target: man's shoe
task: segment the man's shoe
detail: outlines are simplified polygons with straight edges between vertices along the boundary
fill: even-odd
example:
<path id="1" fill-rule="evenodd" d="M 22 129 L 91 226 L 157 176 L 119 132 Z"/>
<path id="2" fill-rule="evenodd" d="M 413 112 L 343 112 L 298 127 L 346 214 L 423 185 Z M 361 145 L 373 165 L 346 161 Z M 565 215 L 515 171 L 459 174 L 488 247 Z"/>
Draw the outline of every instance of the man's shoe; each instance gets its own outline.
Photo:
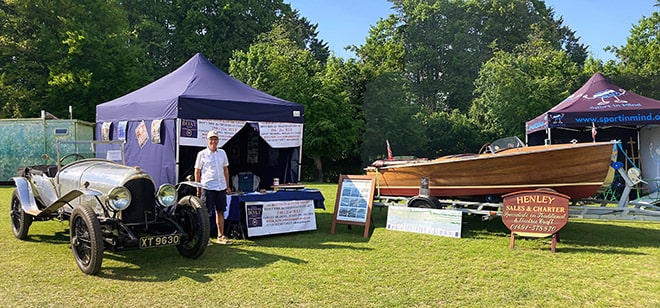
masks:
<path id="1" fill-rule="evenodd" d="M 227 245 L 232 243 L 229 239 L 229 238 L 225 236 L 222 236 L 217 238 L 217 242 L 218 244 L 222 244 Z"/>

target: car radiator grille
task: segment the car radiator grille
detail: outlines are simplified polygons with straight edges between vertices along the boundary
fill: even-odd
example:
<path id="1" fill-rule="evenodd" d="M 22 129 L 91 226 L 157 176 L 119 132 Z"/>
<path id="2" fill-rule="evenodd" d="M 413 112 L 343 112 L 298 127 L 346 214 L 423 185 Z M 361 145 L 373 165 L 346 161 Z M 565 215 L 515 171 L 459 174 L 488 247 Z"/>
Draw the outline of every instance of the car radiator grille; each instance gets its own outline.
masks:
<path id="1" fill-rule="evenodd" d="M 134 179 L 127 182 L 124 186 L 130 190 L 132 198 L 130 206 L 122 212 L 122 219 L 124 223 L 129 224 L 150 222 L 156 220 L 156 208 L 155 210 L 156 203 L 154 198 L 155 194 L 155 189 L 153 183 L 148 179 Z"/>

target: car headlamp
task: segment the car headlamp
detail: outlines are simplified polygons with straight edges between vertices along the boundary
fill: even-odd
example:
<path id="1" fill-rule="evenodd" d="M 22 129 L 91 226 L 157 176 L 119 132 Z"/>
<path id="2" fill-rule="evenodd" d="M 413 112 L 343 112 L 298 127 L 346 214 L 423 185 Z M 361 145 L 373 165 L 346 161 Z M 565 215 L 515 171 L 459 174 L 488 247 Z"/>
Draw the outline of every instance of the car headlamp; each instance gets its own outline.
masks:
<path id="1" fill-rule="evenodd" d="M 108 204 L 110 208 L 116 211 L 120 211 L 126 209 L 130 205 L 131 201 L 131 194 L 127 187 L 119 186 L 114 188 L 109 192 L 108 197 Z"/>
<path id="2" fill-rule="evenodd" d="M 174 185 L 170 184 L 162 184 L 157 191 L 156 196 L 157 201 L 160 205 L 164 207 L 168 207 L 174 205 L 177 201 L 177 191 Z"/>

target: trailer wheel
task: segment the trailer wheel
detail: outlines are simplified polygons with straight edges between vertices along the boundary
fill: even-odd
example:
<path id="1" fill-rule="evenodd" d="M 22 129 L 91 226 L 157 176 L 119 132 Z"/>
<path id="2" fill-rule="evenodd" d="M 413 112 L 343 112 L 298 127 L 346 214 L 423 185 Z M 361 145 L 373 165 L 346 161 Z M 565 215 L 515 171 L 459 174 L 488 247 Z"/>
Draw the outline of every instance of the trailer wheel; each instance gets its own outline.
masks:
<path id="1" fill-rule="evenodd" d="M 418 196 L 411 198 L 407 203 L 407 207 L 426 208 L 438 209 L 442 208 L 442 207 L 439 201 L 433 197 L 423 196 Z"/>

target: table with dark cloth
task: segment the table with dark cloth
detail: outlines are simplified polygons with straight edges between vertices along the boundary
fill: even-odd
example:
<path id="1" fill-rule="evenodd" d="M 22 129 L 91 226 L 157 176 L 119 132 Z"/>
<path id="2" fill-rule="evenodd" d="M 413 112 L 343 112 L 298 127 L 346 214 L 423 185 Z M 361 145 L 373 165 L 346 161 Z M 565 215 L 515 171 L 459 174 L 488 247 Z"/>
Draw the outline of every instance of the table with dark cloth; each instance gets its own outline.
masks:
<path id="1" fill-rule="evenodd" d="M 244 238 L 245 214 L 245 202 L 263 202 L 276 201 L 299 200 L 314 200 L 314 208 L 325 209 L 324 202 L 324 198 L 320 191 L 313 189 L 300 189 L 298 190 L 286 190 L 270 191 L 262 193 L 257 192 L 240 194 L 232 194 L 227 196 L 227 200 L 228 210 L 225 214 L 225 226 L 227 234 Z M 212 235 L 216 233 L 215 213 L 211 213 L 211 231 Z M 231 234 L 237 231 L 241 233 Z"/>

